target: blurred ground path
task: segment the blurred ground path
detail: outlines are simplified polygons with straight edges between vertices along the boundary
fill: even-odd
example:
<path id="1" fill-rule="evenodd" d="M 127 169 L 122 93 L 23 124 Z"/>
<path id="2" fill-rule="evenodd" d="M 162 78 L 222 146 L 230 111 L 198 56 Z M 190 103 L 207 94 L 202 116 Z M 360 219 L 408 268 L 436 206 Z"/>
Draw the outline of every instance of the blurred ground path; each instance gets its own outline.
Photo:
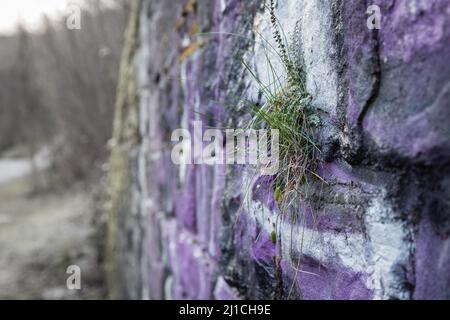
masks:
<path id="1" fill-rule="evenodd" d="M 89 299 L 102 298 L 102 287 L 96 253 L 92 240 L 94 232 L 91 222 L 92 214 L 88 205 L 89 195 L 80 188 L 74 188 L 65 192 L 41 194 L 30 196 L 29 191 L 31 176 L 31 163 L 25 159 L 0 159 L 0 299 L 77 299 L 84 298 Z M 81 269 L 82 289 L 73 291 L 67 289 L 66 284 L 67 275 L 66 270 L 69 265 L 78 265 Z M 45 167 L 45 163 L 42 159 L 37 161 L 39 168 Z"/>

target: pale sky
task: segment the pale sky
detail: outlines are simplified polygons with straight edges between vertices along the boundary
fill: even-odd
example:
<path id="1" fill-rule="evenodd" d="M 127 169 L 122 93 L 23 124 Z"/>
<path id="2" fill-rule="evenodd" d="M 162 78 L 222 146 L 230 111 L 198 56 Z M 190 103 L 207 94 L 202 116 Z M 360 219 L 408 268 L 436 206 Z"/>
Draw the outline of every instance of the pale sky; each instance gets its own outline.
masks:
<path id="1" fill-rule="evenodd" d="M 52 17 L 56 16 L 60 13 L 66 13 L 69 3 L 76 3 L 81 2 L 78 0 L 0 0 L 0 33 L 9 33 L 15 30 L 20 20 L 28 28 L 32 29 L 38 27 L 40 22 L 41 17 L 44 13 Z"/>

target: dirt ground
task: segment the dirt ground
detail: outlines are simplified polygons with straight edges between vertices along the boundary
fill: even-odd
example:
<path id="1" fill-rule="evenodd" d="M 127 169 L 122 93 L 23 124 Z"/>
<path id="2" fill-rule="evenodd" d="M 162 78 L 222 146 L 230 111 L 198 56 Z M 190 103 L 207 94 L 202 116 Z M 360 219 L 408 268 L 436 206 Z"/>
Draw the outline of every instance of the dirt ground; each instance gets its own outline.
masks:
<path id="1" fill-rule="evenodd" d="M 48 192 L 30 196 L 30 175 L 28 171 L 11 176 L 11 159 L 3 166 L 6 162 L 0 159 L 0 299 L 99 299 L 104 297 L 104 288 L 101 275 L 102 271 L 97 261 L 97 248 L 94 244 L 94 236 L 96 232 L 92 226 L 92 213 L 89 194 L 80 187 L 62 192 Z M 66 271 L 69 265 L 78 265 L 81 269 L 81 290 L 69 290 L 66 285 L 66 281 L 69 276 Z M 2 179 L 1 175 L 10 177 Z"/>

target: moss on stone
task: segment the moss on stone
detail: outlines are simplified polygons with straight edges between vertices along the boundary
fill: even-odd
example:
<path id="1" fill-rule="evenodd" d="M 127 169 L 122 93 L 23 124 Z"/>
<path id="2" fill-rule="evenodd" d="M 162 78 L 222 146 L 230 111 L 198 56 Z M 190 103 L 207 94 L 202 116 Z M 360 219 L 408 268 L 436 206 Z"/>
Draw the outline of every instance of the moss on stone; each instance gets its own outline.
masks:
<path id="1" fill-rule="evenodd" d="M 117 255 L 118 251 L 118 239 L 119 217 L 121 213 L 126 210 L 126 205 L 128 201 L 131 179 L 130 151 L 137 146 L 140 140 L 138 117 L 138 110 L 139 96 L 138 92 L 136 72 L 133 60 L 136 50 L 139 44 L 139 18 L 142 4 L 142 0 L 137 0 L 133 2 L 122 57 L 117 93 L 113 131 L 113 137 L 111 145 L 111 156 L 109 161 L 108 182 L 108 202 L 105 206 L 108 214 L 108 221 L 107 240 L 105 258 L 105 268 L 109 298 L 118 298 L 120 293 Z"/>

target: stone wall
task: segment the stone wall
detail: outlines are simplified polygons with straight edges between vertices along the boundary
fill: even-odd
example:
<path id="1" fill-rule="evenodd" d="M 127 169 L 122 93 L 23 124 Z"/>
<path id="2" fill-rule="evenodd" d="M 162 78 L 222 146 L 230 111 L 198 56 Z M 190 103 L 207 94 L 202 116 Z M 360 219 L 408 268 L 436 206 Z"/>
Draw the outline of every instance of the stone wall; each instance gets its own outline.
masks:
<path id="1" fill-rule="evenodd" d="M 260 101 L 262 98 L 254 79 L 240 61 L 246 60 L 262 80 L 268 79 L 265 40 L 273 42 L 269 16 L 263 0 L 215 0 L 157 1 L 141 0 L 137 36 L 139 44 L 133 55 L 138 101 L 136 111 L 132 108 L 120 112 L 138 113 L 138 137 L 127 149 L 126 171 L 130 177 L 125 187 L 116 187 L 115 202 L 119 196 L 122 204 L 114 209 L 110 238 L 118 258 L 116 274 L 121 285 L 116 295 L 131 298 L 171 299 L 231 299 L 254 298 L 277 299 L 401 299 L 450 298 L 450 1 L 443 0 L 279 0 L 275 12 L 306 73 L 306 85 L 321 121 L 317 135 L 322 151 L 318 172 L 327 182 L 317 185 L 313 199 L 295 204 L 301 219 L 295 223 L 286 218 L 278 222 L 277 241 L 272 242 L 271 233 L 279 212 L 267 177 L 255 177 L 243 166 L 174 165 L 171 160 L 171 132 L 178 128 L 192 129 L 193 120 L 202 120 L 210 126 L 243 127 L 251 115 L 242 100 Z M 372 30 L 367 27 L 367 8 L 373 4 L 379 5 L 382 15 L 381 28 Z M 115 150 L 126 142 L 117 140 L 123 127 L 116 122 Z M 282 74 L 282 65 L 273 57 L 274 68 Z"/>

